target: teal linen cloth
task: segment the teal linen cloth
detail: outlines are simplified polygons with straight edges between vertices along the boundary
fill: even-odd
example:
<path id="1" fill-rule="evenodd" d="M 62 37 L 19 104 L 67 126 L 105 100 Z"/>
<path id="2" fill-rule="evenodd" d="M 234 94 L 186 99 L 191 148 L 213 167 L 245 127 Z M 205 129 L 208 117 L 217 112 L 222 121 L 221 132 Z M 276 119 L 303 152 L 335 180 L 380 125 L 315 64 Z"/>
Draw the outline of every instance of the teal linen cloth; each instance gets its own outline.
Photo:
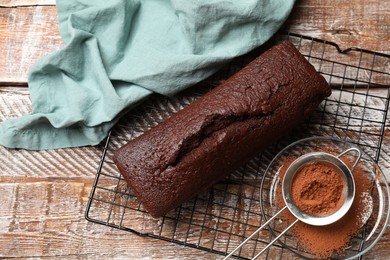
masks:
<path id="1" fill-rule="evenodd" d="M 57 0 L 60 33 L 65 44 L 63 48 L 40 60 L 31 68 L 28 81 L 32 104 L 32 113 L 21 117 L 8 120 L 0 124 L 0 144 L 10 148 L 47 149 L 95 145 L 102 141 L 121 115 L 154 92 L 166 95 L 172 95 L 204 79 L 217 71 L 226 61 L 243 54 L 257 47 L 266 41 L 275 33 L 285 20 L 293 7 L 294 0 L 124 0 Z"/>

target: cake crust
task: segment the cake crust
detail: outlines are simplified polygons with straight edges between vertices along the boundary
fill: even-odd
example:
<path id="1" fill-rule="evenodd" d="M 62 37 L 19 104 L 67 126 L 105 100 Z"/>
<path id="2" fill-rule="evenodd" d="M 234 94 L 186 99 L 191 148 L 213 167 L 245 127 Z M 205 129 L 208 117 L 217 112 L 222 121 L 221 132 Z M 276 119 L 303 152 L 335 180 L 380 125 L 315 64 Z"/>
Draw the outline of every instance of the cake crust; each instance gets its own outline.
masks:
<path id="1" fill-rule="evenodd" d="M 325 97 L 329 96 L 331 92 L 330 87 L 323 77 L 317 73 L 313 67 L 290 42 L 286 41 L 271 48 L 223 83 L 179 112 L 125 145 L 115 152 L 114 161 L 126 181 L 146 210 L 154 217 L 160 217 L 223 178 L 291 130 L 313 111 Z"/>

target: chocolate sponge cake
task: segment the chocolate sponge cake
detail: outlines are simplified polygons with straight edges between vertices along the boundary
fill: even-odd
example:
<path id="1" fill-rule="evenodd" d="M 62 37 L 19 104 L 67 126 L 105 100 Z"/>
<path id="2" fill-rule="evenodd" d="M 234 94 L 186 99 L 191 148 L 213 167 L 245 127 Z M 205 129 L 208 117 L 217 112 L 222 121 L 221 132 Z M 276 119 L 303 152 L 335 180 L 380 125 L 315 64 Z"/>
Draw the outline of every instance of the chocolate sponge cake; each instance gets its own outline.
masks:
<path id="1" fill-rule="evenodd" d="M 307 116 L 327 96 L 331 93 L 330 87 L 322 76 L 321 77 L 292 44 L 286 41 L 270 49 L 223 83 L 190 105 L 166 120 L 120 148 L 114 155 L 114 160 L 121 174 L 148 212 L 154 217 L 160 217 L 223 178 L 275 141 L 287 133 Z"/>

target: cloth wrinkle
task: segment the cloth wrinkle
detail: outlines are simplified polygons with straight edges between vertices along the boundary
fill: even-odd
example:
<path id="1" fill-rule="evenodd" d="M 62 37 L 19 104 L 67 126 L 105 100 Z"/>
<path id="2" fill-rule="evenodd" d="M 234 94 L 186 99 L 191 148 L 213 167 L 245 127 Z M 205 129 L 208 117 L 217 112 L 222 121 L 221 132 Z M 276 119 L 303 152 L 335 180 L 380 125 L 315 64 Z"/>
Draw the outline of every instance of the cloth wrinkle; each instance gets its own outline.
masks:
<path id="1" fill-rule="evenodd" d="M 263 44 L 279 29 L 288 16 L 294 4 L 294 0 L 252 0 L 240 1 L 218 0 L 202 0 L 192 1 L 170 0 L 56 0 L 59 28 L 64 44 L 62 48 L 41 59 L 30 68 L 28 80 L 32 110 L 30 114 L 0 122 L 0 144 L 7 147 L 37 150 L 95 145 L 102 141 L 122 115 L 154 93 L 171 96 L 209 77 L 233 58 L 244 54 Z"/>

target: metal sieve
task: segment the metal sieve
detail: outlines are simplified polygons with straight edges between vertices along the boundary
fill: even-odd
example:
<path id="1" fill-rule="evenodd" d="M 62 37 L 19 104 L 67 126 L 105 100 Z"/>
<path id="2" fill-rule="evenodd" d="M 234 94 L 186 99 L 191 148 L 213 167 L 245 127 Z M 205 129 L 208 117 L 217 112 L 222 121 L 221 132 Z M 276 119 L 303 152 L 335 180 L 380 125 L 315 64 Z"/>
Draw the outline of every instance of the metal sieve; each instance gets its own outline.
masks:
<path id="1" fill-rule="evenodd" d="M 238 250 L 282 212 L 287 209 L 297 218 L 285 229 L 253 258 L 254 260 L 264 252 L 299 221 L 303 222 L 310 225 L 321 226 L 332 224 L 344 216 L 349 210 L 353 202 L 355 195 L 355 182 L 352 174 L 361 157 L 361 153 L 359 149 L 355 148 L 350 148 L 335 156 L 331 154 L 323 152 L 314 152 L 303 155 L 294 160 L 287 169 L 282 184 L 282 195 L 286 205 L 247 238 L 228 255 L 223 259 L 228 259 Z M 306 165 L 315 162 L 322 162 L 334 166 L 338 171 L 345 184 L 342 193 L 344 200 L 342 205 L 338 210 L 327 215 L 319 216 L 308 214 L 297 207 L 291 195 L 291 190 L 292 182 L 296 174 Z M 340 158 L 350 152 L 356 152 L 356 160 L 350 170 L 348 167 Z"/>

